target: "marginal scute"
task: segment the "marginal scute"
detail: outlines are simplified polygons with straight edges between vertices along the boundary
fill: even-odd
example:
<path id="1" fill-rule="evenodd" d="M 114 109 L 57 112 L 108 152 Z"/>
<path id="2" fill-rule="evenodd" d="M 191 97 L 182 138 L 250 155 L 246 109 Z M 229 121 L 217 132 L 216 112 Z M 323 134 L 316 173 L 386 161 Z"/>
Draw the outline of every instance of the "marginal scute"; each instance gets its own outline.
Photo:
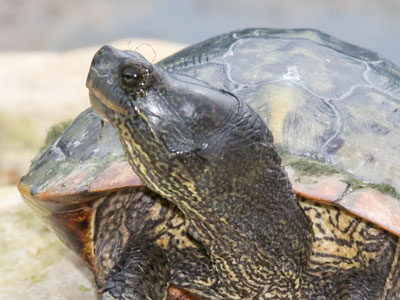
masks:
<path id="1" fill-rule="evenodd" d="M 127 161 L 121 161 L 112 163 L 103 171 L 99 175 L 95 177 L 88 190 L 91 192 L 101 192 L 113 190 L 130 187 L 139 186 L 143 185 L 139 177 L 135 174 Z"/>
<path id="2" fill-rule="evenodd" d="M 87 206 L 75 211 L 63 213 L 53 213 L 47 220 L 54 229 L 61 240 L 76 253 L 78 253 L 89 268 L 94 273 L 98 272 L 95 263 L 92 239 L 92 229 L 93 207 Z"/>
<path id="3" fill-rule="evenodd" d="M 46 190 L 45 190 L 40 193 L 36 194 L 41 201 L 58 202 L 58 199 L 61 199 L 67 195 L 74 195 L 87 191 L 83 188 L 79 189 L 76 188 L 83 182 L 86 182 L 92 178 L 94 174 L 96 174 L 97 169 L 97 165 L 83 165 L 73 170 L 63 178 L 59 178 L 59 181 L 53 184 L 48 186 Z"/>
<path id="4" fill-rule="evenodd" d="M 338 201 L 343 195 L 348 185 L 344 181 L 344 177 L 340 175 L 328 176 L 306 176 L 298 177 L 294 169 L 290 166 L 285 168 L 291 182 L 293 188 L 296 194 L 303 197 L 317 201 L 325 203 L 332 203 Z"/>
<path id="5" fill-rule="evenodd" d="M 332 205 L 336 205 L 343 208 L 356 215 L 400 237 L 400 200 L 384 190 L 380 191 L 379 186 L 372 188 L 373 184 L 363 183 L 351 177 L 349 174 L 341 173 L 337 170 L 326 170 L 327 174 L 334 171 L 331 175 L 321 174 L 315 171 L 314 174 L 310 172 L 316 163 L 310 160 L 310 169 L 305 171 L 304 164 L 307 164 L 307 159 L 302 161 L 302 169 L 298 170 L 292 165 L 287 165 L 285 168 L 295 193 L 299 196 L 319 202 Z"/>
<path id="6" fill-rule="evenodd" d="M 371 188 L 364 188 L 358 190 L 352 191 L 339 200 L 337 204 L 358 216 L 380 226 L 381 227 L 398 236 L 400 236 L 400 201 L 392 196 L 383 193 Z"/>

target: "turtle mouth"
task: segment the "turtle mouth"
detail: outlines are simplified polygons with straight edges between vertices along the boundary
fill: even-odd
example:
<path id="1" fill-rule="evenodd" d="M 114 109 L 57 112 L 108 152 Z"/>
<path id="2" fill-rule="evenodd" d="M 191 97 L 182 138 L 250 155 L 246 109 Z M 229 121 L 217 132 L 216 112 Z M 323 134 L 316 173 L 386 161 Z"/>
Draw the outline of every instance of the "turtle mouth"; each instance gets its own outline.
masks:
<path id="1" fill-rule="evenodd" d="M 101 119 L 105 121 L 109 121 L 107 117 L 112 112 L 122 115 L 126 114 L 124 108 L 117 104 L 118 101 L 113 101 L 113 99 L 108 99 L 108 97 L 111 93 L 109 86 L 114 87 L 116 84 L 115 80 L 112 75 L 105 72 L 101 72 L 93 66 L 91 66 L 89 73 L 87 77 L 86 86 L 89 91 L 89 96 L 92 107 L 95 112 Z"/>
<path id="2" fill-rule="evenodd" d="M 103 104 L 101 100 L 92 92 L 89 92 L 89 96 L 91 105 L 93 110 L 100 119 L 106 122 L 110 122 L 109 121 L 107 117 L 106 112 L 108 110 L 107 106 Z"/>

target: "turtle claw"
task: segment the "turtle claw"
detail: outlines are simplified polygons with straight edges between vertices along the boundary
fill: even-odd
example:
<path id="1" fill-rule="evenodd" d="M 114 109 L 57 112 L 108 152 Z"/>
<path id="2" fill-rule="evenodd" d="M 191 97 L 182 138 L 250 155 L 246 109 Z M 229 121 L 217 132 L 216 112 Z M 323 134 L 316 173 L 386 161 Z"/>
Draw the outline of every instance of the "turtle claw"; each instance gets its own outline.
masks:
<path id="1" fill-rule="evenodd" d="M 116 298 L 111 295 L 110 292 L 106 291 L 108 292 L 106 292 L 103 294 L 102 295 L 100 299 L 103 300 L 115 300 Z"/>
<path id="2" fill-rule="evenodd" d="M 123 252 L 121 258 L 110 271 L 106 279 L 103 287 L 102 300 L 145 300 L 152 299 L 156 300 L 166 299 L 169 277 L 169 271 L 166 258 L 163 250 L 152 242 L 140 237 L 136 239 L 134 237 L 128 241 L 128 245 Z"/>
<path id="3" fill-rule="evenodd" d="M 102 137 L 102 135 L 104 127 L 104 120 L 101 119 L 100 122 L 100 130 L 99 137 L 97 138 L 101 139 Z"/>

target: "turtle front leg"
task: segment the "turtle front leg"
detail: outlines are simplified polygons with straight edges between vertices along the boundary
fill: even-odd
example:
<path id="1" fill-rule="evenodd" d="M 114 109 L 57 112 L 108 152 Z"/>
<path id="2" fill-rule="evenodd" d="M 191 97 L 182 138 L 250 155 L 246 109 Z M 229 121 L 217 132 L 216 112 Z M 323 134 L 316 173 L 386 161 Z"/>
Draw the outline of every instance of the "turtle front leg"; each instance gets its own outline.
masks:
<path id="1" fill-rule="evenodd" d="M 382 299 L 385 288 L 385 281 L 387 274 L 382 269 L 375 265 L 373 265 L 366 269 L 358 270 L 360 269 L 352 269 L 345 272 L 338 280 L 329 298 L 332 300 L 377 300 Z"/>
<path id="2" fill-rule="evenodd" d="M 130 240 L 122 254 L 121 258 L 110 271 L 105 280 L 102 293 L 102 300 L 146 300 L 150 299 L 155 300 L 161 300 L 166 298 L 169 282 L 170 273 L 167 264 L 167 259 L 163 250 L 153 242 L 137 238 Z"/>

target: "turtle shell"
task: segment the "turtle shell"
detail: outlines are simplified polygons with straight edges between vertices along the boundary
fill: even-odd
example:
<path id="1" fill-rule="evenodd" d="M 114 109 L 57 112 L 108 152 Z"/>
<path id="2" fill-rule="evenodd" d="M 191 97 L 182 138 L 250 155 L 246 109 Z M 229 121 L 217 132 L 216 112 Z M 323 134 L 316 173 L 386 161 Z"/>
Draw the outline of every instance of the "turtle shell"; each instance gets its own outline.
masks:
<path id="1" fill-rule="evenodd" d="M 158 63 L 160 67 L 172 72 L 193 76 L 218 88 L 226 90 L 247 101 L 262 117 L 274 135 L 275 143 L 296 193 L 310 199 L 339 206 L 399 236 L 400 233 L 400 68 L 374 52 L 341 41 L 320 31 L 303 29 L 247 29 L 220 35 L 185 49 Z M 132 193 L 132 188 L 140 186 L 141 182 L 128 165 L 117 137 L 111 127 L 105 126 L 100 138 L 100 121 L 90 108 L 82 113 L 64 133 L 35 160 L 27 174 L 20 180 L 19 189 L 26 200 L 56 231 L 63 241 L 83 257 L 93 272 L 97 272 L 93 243 L 94 219 L 98 199 L 111 192 Z"/>

